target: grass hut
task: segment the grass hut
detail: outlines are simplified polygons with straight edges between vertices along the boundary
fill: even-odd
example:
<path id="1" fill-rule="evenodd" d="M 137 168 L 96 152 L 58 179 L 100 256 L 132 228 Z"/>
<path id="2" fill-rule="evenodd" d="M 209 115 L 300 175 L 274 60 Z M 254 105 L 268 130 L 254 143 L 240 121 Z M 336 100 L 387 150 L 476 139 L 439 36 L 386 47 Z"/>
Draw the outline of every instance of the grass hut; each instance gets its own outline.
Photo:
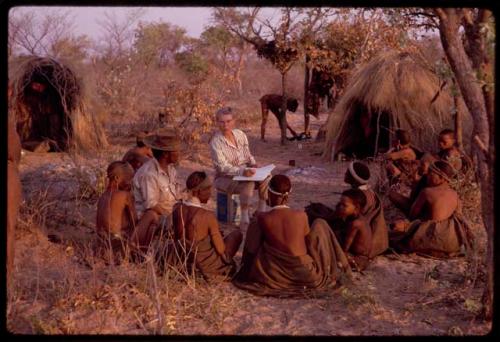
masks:
<path id="1" fill-rule="evenodd" d="M 17 130 L 24 148 L 31 150 L 39 143 L 47 142 L 50 147 L 50 151 L 67 151 L 71 149 L 90 151 L 107 146 L 107 141 L 103 129 L 92 114 L 87 109 L 87 105 L 83 91 L 82 82 L 69 67 L 51 58 L 45 58 L 33 56 L 19 58 L 11 63 L 9 72 L 13 90 L 11 108 L 17 123 Z"/>
<path id="2" fill-rule="evenodd" d="M 363 158 L 374 156 L 378 152 L 385 152 L 390 146 L 393 132 L 398 128 L 408 130 L 412 136 L 412 142 L 416 147 L 427 148 L 435 145 L 435 136 L 445 124 L 453 126 L 452 119 L 452 111 L 453 101 L 446 87 L 442 88 L 442 81 L 430 70 L 408 53 L 401 53 L 390 51 L 379 55 L 357 69 L 351 78 L 341 99 L 329 117 L 326 127 L 327 131 L 323 157 L 334 161 L 340 152 L 350 157 Z"/>

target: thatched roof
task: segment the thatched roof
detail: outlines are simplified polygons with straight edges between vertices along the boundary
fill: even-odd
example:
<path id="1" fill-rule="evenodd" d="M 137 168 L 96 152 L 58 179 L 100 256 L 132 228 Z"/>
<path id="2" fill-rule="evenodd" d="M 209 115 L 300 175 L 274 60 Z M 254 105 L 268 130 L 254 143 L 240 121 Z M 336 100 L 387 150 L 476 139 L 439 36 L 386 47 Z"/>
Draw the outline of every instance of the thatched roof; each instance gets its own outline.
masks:
<path id="1" fill-rule="evenodd" d="M 431 133 L 438 133 L 443 124 L 450 124 L 451 117 L 452 99 L 446 87 L 439 91 L 442 84 L 441 80 L 422 63 L 409 54 L 390 51 L 381 54 L 375 57 L 368 63 L 359 67 L 349 81 L 345 91 L 334 111 L 328 118 L 326 140 L 323 156 L 331 160 L 340 152 L 355 149 L 357 144 L 367 144 L 360 122 L 360 115 L 368 115 L 373 126 L 379 114 L 383 113 L 390 130 L 399 128 L 409 130 L 416 146 L 427 146 L 436 139 Z M 380 132 L 388 131 L 384 128 L 379 128 Z"/>
<path id="2" fill-rule="evenodd" d="M 89 151 L 107 146 L 107 140 L 103 129 L 91 112 L 87 111 L 87 102 L 85 98 L 82 80 L 72 70 L 69 66 L 65 65 L 54 59 L 34 56 L 23 56 L 9 63 L 9 78 L 13 87 L 12 110 L 17 122 L 17 129 L 22 141 L 45 136 L 55 140 L 60 139 L 63 151 L 73 148 L 80 150 Z M 42 84 L 43 90 L 36 90 L 36 84 Z"/>

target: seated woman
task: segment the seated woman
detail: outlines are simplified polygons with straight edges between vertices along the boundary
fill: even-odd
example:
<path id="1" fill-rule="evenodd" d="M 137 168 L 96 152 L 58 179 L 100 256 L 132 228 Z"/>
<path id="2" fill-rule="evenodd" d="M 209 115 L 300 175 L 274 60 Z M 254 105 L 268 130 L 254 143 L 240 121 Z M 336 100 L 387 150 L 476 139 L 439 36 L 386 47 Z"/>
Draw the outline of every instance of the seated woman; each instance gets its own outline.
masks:
<path id="1" fill-rule="evenodd" d="M 442 161 L 435 161 L 429 168 L 429 172 L 427 176 L 427 186 L 421 191 L 410 209 L 410 219 L 415 220 L 410 223 L 403 220 L 395 222 L 393 231 L 390 232 L 390 246 L 400 252 L 414 252 L 439 257 L 449 257 L 459 255 L 462 244 L 467 251 L 471 246 L 473 237 L 467 224 L 460 213 L 460 202 L 457 194 L 449 185 L 450 178 L 454 177 L 454 169 L 449 163 Z"/>
<path id="2" fill-rule="evenodd" d="M 268 204 L 272 209 L 268 212 L 259 212 L 249 226 L 242 259 L 242 266 L 232 283 L 238 287 L 260 295 L 285 296 L 299 296 L 308 293 L 315 293 L 330 289 L 340 281 L 342 276 L 351 272 L 348 261 L 338 241 L 326 222 L 321 219 L 316 220 L 310 229 L 306 214 L 301 210 L 293 210 L 287 205 L 291 187 L 290 179 L 283 175 L 274 175 L 270 181 L 268 189 Z"/>
<path id="3" fill-rule="evenodd" d="M 388 176 L 391 182 L 394 182 L 402 176 L 407 178 L 412 176 L 415 173 L 417 156 L 416 152 L 411 145 L 411 139 L 409 133 L 405 130 L 398 129 L 395 133 L 396 137 L 393 148 L 383 156 L 388 160 L 386 168 Z"/>
<path id="4" fill-rule="evenodd" d="M 236 267 L 233 259 L 242 241 L 243 237 L 241 231 L 233 231 L 223 239 L 215 214 L 201 205 L 207 203 L 210 198 L 212 189 L 212 182 L 205 172 L 193 172 L 186 181 L 186 186 L 189 193 L 189 199 L 175 204 L 173 210 L 173 222 L 175 246 L 175 250 L 171 250 L 170 253 L 175 253 L 176 257 L 169 256 L 168 262 L 171 266 L 175 266 L 186 257 L 188 258 L 188 266 L 191 270 L 194 264 L 197 270 L 207 279 L 214 275 L 233 275 Z"/>
<path id="5" fill-rule="evenodd" d="M 106 241 L 111 241 L 128 242 L 134 251 L 144 251 L 148 248 L 157 227 L 158 219 L 158 215 L 152 210 L 147 211 L 138 221 L 131 189 L 134 172 L 130 164 L 122 161 L 114 161 L 107 167 L 108 184 L 106 189 L 99 199 L 97 208 L 96 227 L 99 234 Z"/>
<path id="6" fill-rule="evenodd" d="M 338 218 L 336 221 L 339 225 L 332 227 L 341 244 L 344 252 L 347 256 L 351 265 L 355 270 L 362 271 L 367 267 L 371 258 L 372 242 L 372 232 L 365 218 L 361 213 L 362 209 L 366 204 L 366 197 L 362 191 L 358 189 L 350 189 L 343 192 L 339 202 L 336 207 L 335 213 Z"/>
<path id="7" fill-rule="evenodd" d="M 372 239 L 371 257 L 381 254 L 388 248 L 388 230 L 384 215 L 382 203 L 379 197 L 370 187 L 368 183 L 371 176 L 369 168 L 366 164 L 357 161 L 350 163 L 348 168 L 345 173 L 344 182 L 350 185 L 352 189 L 358 189 L 362 191 L 366 198 L 366 203 L 362 208 L 360 213 L 371 227 Z M 306 211 L 310 224 L 317 218 L 322 218 L 326 220 L 330 226 L 334 226 L 337 216 L 334 210 L 320 203 L 312 203 L 306 207 Z"/>

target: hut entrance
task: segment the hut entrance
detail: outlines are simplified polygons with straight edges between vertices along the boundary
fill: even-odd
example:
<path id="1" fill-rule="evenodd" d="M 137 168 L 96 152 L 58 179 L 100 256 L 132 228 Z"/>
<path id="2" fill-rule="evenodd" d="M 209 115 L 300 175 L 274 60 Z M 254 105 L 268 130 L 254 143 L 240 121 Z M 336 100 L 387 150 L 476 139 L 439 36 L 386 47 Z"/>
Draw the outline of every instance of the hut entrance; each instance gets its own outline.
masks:
<path id="1" fill-rule="evenodd" d="M 81 95 L 78 81 L 73 73 L 69 68 L 54 60 L 35 57 L 31 57 L 26 60 L 21 69 L 21 73 L 16 81 L 15 94 L 15 100 L 17 104 L 17 129 L 23 148 L 32 151 L 40 152 L 59 151 L 67 151 L 73 136 L 73 131 L 70 114 L 76 107 L 78 99 Z"/>
<path id="2" fill-rule="evenodd" d="M 27 122 L 18 126 L 21 130 L 23 148 L 30 150 L 59 151 L 63 151 L 67 150 L 71 132 L 71 127 L 70 120 L 62 104 L 62 100 L 58 91 L 50 84 L 42 73 L 37 73 L 32 75 L 31 80 L 27 80 L 28 86 L 24 88 L 23 99 L 28 111 L 30 115 Z"/>
<path id="3" fill-rule="evenodd" d="M 355 108 L 352 118 L 354 122 L 351 125 L 351 133 L 353 136 L 352 142 L 342 151 L 348 155 L 363 159 L 363 158 L 372 157 L 377 153 L 381 153 L 387 151 L 390 147 L 390 117 L 389 113 L 385 111 L 379 112 L 371 112 L 366 107 L 359 103 Z"/>

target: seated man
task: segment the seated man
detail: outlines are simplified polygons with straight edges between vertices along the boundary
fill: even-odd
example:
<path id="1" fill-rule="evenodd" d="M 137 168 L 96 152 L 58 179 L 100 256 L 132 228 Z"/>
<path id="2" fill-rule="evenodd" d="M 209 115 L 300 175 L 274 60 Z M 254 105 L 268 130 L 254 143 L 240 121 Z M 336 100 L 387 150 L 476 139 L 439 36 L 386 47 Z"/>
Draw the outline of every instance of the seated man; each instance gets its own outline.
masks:
<path id="1" fill-rule="evenodd" d="M 450 129 L 444 129 L 439 133 L 438 144 L 440 149 L 437 155 L 439 159 L 446 161 L 454 167 L 456 171 L 460 171 L 462 168 L 462 154 L 458 148 L 456 143 L 455 132 Z"/>
<path id="2" fill-rule="evenodd" d="M 329 289 L 334 286 L 344 274 L 350 275 L 351 270 L 345 255 L 335 236 L 325 221 L 320 219 L 316 220 L 310 228 L 304 211 L 290 209 L 287 204 L 289 195 L 291 191 L 291 183 L 288 177 L 281 175 L 274 175 L 270 181 L 268 189 L 268 203 L 271 208 L 270 212 L 258 213 L 256 218 L 249 227 L 243 253 L 241 268 L 233 281 L 236 286 L 260 295 L 293 296 Z"/>
<path id="3" fill-rule="evenodd" d="M 275 94 L 268 94 L 261 97 L 260 100 L 262 113 L 261 132 L 261 140 L 265 142 L 265 133 L 269 110 L 274 114 L 278 121 L 279 125 L 282 130 L 282 135 L 284 130 L 285 137 L 282 136 L 282 141 L 286 136 L 286 128 L 291 132 L 293 136 L 292 140 L 298 138 L 297 134 L 286 121 L 286 113 L 282 114 L 282 110 L 283 96 Z M 294 98 L 287 98 L 287 111 L 295 112 L 298 106 L 298 101 Z M 285 129 L 281 127 L 283 122 L 287 125 Z"/>
<path id="4" fill-rule="evenodd" d="M 240 193 L 241 219 L 240 224 L 245 227 L 249 222 L 249 209 L 250 201 L 253 195 L 254 188 L 258 185 L 259 191 L 259 202 L 258 211 L 265 211 L 265 191 L 269 178 L 261 182 L 241 182 L 233 181 L 233 176 L 240 175 L 248 177 L 255 174 L 256 161 L 250 151 L 247 137 L 243 131 L 234 128 L 234 118 L 232 109 L 228 107 L 217 110 L 216 119 L 220 131 L 215 133 L 210 142 L 210 148 L 212 160 L 216 169 L 215 184 L 216 189 L 227 191 L 232 188 L 234 193 Z"/>
<path id="5" fill-rule="evenodd" d="M 153 157 L 152 151 L 150 147 L 146 146 L 144 143 L 144 139 L 147 135 L 147 131 L 141 132 L 137 134 L 136 138 L 136 142 L 137 146 L 134 147 L 127 151 L 121 160 L 131 164 L 135 172 L 146 162 Z"/>
<path id="6" fill-rule="evenodd" d="M 372 232 L 366 220 L 361 214 L 362 208 L 366 206 L 366 197 L 362 191 L 358 189 L 350 189 L 343 192 L 339 202 L 336 207 L 337 225 L 332 228 L 341 244 L 344 252 L 347 256 L 351 265 L 355 270 L 362 271 L 367 267 L 372 255 Z"/>
<path id="7" fill-rule="evenodd" d="M 106 241 L 117 240 L 121 243 L 122 241 L 129 242 L 133 250 L 147 250 L 157 227 L 158 220 L 159 216 L 153 211 L 149 211 L 138 220 L 131 191 L 131 184 L 134 173 L 132 168 L 128 163 L 121 161 L 114 161 L 107 167 L 108 184 L 106 189 L 99 199 L 97 209 L 96 224 L 96 228 L 101 237 Z"/>
<path id="8" fill-rule="evenodd" d="M 393 180 L 399 177 L 403 174 L 411 177 L 415 171 L 417 163 L 415 163 L 417 156 L 414 149 L 411 146 L 411 141 L 409 133 L 404 130 L 398 129 L 395 133 L 396 137 L 393 148 L 384 155 L 388 162 L 386 167 L 389 179 Z"/>
<path id="9" fill-rule="evenodd" d="M 153 211 L 160 216 L 161 231 L 166 231 L 170 225 L 170 216 L 172 208 L 178 197 L 178 192 L 176 180 L 176 170 L 175 165 L 177 165 L 180 157 L 180 141 L 175 135 L 171 134 L 148 135 L 144 140 L 145 144 L 152 149 L 153 157 L 148 160 L 135 174 L 133 180 L 133 192 L 135 200 L 135 205 L 139 218 L 149 211 Z"/>
<path id="10" fill-rule="evenodd" d="M 368 223 L 371 229 L 372 239 L 372 245 L 370 257 L 373 257 L 382 253 L 388 248 L 388 231 L 384 215 L 382 203 L 379 197 L 370 187 L 368 183 L 371 175 L 370 170 L 366 164 L 357 161 L 350 163 L 348 168 L 345 173 L 344 182 L 350 185 L 352 189 L 358 189 L 362 191 L 366 197 L 365 204 L 361 210 L 361 214 Z M 337 218 L 337 215 L 334 210 L 320 203 L 312 203 L 306 207 L 306 212 L 308 216 L 310 225 L 317 218 L 322 218 L 328 222 L 332 227 Z"/>
<path id="11" fill-rule="evenodd" d="M 186 255 L 190 261 L 196 265 L 196 269 L 201 272 L 205 279 L 214 274 L 225 275 L 232 275 L 236 269 L 233 259 L 242 241 L 243 237 L 241 231 L 234 231 L 223 239 L 215 214 L 202 206 L 207 203 L 211 196 L 212 184 L 210 179 L 205 172 L 193 172 L 188 178 L 186 182 L 186 186 L 189 193 L 189 199 L 178 203 L 174 207 L 172 215 L 174 234 L 174 240 L 178 243 L 182 243 L 182 248 L 177 248 L 177 256 Z M 194 255 L 197 260 L 191 260 Z"/>
<path id="12" fill-rule="evenodd" d="M 436 161 L 429 168 L 427 179 L 427 186 L 419 194 L 412 206 L 410 212 L 410 219 L 415 220 L 410 223 L 403 221 L 396 222 L 390 234 L 390 245 L 399 252 L 415 252 L 440 257 L 446 257 L 459 255 L 462 244 L 469 250 L 473 238 L 468 226 L 460 214 L 460 202 L 457 193 L 449 187 L 450 178 L 454 176 L 454 169 L 449 163 L 442 161 Z"/>

